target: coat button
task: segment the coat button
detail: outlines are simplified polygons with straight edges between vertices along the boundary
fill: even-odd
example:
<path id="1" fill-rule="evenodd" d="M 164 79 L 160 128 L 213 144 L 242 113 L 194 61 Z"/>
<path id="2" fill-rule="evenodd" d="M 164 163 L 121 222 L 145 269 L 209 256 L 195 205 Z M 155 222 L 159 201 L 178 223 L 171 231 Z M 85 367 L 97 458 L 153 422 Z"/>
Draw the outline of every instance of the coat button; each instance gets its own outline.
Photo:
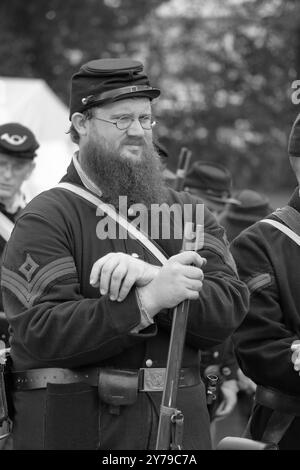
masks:
<path id="1" fill-rule="evenodd" d="M 222 370 L 223 375 L 225 376 L 229 376 L 231 373 L 231 369 L 228 367 L 223 367 Z"/>
<path id="2" fill-rule="evenodd" d="M 147 367 L 151 367 L 153 365 L 153 361 L 151 359 L 147 359 L 146 362 L 145 361 Z"/>
<path id="3" fill-rule="evenodd" d="M 131 256 L 135 258 L 139 258 L 139 255 L 136 253 L 132 253 Z"/>

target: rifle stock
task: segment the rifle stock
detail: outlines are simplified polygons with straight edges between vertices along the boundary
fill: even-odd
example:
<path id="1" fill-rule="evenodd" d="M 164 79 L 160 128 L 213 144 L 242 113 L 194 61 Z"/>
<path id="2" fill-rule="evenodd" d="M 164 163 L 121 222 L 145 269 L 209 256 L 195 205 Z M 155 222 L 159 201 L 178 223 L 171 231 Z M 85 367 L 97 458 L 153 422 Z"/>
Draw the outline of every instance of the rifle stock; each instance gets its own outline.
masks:
<path id="1" fill-rule="evenodd" d="M 166 371 L 165 384 L 160 411 L 160 415 L 156 445 L 156 449 L 167 450 L 180 450 L 181 446 L 182 434 L 179 430 L 183 431 L 183 416 L 181 412 L 176 409 L 176 402 L 183 347 L 184 345 L 187 319 L 189 307 L 189 301 L 185 301 L 175 307 L 173 317 L 170 344 L 169 348 Z M 174 442 L 172 444 L 172 426 L 176 424 L 178 419 L 179 435 L 173 437 Z"/>

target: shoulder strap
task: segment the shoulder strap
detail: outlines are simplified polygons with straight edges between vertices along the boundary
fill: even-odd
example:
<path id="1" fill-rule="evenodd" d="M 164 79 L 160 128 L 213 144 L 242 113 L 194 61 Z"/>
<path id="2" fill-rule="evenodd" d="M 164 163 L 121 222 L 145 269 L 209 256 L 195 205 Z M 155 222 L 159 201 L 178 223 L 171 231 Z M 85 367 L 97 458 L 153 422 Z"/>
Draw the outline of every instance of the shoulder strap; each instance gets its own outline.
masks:
<path id="1" fill-rule="evenodd" d="M 279 230 L 284 233 L 296 243 L 300 246 L 300 236 L 295 233 L 285 225 L 277 221 L 270 219 L 263 219 L 259 222 L 267 223 L 273 226 Z"/>
<path id="2" fill-rule="evenodd" d="M 7 242 L 9 239 L 12 231 L 14 227 L 14 223 L 6 216 L 1 212 L 0 213 L 0 236 Z"/>
<path id="3" fill-rule="evenodd" d="M 79 196 L 87 200 L 99 208 L 120 225 L 135 239 L 139 241 L 145 247 L 159 260 L 162 265 L 166 263 L 167 258 L 159 249 L 145 234 L 138 230 L 120 214 L 115 211 L 113 207 L 106 204 L 99 198 L 81 187 L 70 183 L 65 182 L 63 183 L 59 183 L 56 187 L 70 191 Z"/>
<path id="4" fill-rule="evenodd" d="M 298 235 L 300 236 L 300 214 L 297 210 L 290 206 L 287 205 L 281 208 L 280 208 L 273 212 L 273 214 L 277 217 L 285 224 L 294 232 Z"/>

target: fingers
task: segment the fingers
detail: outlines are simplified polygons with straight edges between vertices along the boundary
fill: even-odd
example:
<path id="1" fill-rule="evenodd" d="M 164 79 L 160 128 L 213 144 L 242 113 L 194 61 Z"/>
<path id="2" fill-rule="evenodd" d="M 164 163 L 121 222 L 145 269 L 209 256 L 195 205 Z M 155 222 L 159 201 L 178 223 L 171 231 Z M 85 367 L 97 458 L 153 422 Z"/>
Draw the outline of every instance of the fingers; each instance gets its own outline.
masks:
<path id="1" fill-rule="evenodd" d="M 295 350 L 297 351 L 294 351 L 292 357 L 292 361 L 294 365 L 294 370 L 299 371 L 300 371 L 300 352 L 299 350 Z"/>
<path id="2" fill-rule="evenodd" d="M 197 291 L 198 294 L 200 290 L 201 290 L 203 286 L 203 282 L 200 280 L 191 280 L 187 279 L 185 283 L 188 290 Z"/>
<path id="3" fill-rule="evenodd" d="M 185 299 L 188 300 L 198 300 L 199 298 L 199 292 L 194 290 L 188 290 L 190 289 L 186 290 L 186 292 Z"/>
<path id="4" fill-rule="evenodd" d="M 90 276 L 90 283 L 93 287 L 97 287 L 99 284 L 100 274 L 102 267 L 107 260 L 108 260 L 116 254 L 114 253 L 108 253 L 108 254 L 102 257 L 95 262 L 92 268 Z"/>
<path id="5" fill-rule="evenodd" d="M 224 416 L 228 414 L 232 411 L 234 407 L 229 403 L 227 402 L 226 404 L 226 401 L 221 409 L 220 407 L 217 411 L 217 415 L 220 416 Z"/>
<path id="6" fill-rule="evenodd" d="M 120 301 L 124 300 L 135 283 L 139 274 L 143 267 L 142 262 L 134 259 L 129 255 L 122 253 L 110 253 L 97 260 L 94 264 L 91 271 L 90 280 L 91 285 L 95 287 L 99 286 L 101 295 L 109 294 L 110 300 L 114 301 L 116 300 Z"/>
<path id="7" fill-rule="evenodd" d="M 176 262 L 176 261 L 181 264 L 188 265 L 194 264 L 196 266 L 200 268 L 206 264 L 206 259 L 201 257 L 197 252 L 193 251 L 185 251 L 183 252 L 171 257 L 168 262 Z"/>
<path id="8" fill-rule="evenodd" d="M 298 372 L 300 371 L 300 341 L 298 340 L 297 340 L 293 342 L 291 346 L 291 349 L 293 352 L 291 360 L 294 365 L 294 370 Z"/>
<path id="9" fill-rule="evenodd" d="M 114 301 L 115 300 L 119 299 L 119 294 L 122 283 L 125 277 L 127 276 L 128 270 L 127 266 L 123 263 L 119 263 L 111 273 L 109 289 L 110 300 Z M 102 271 L 103 273 L 103 268 Z M 102 275 L 101 278 L 102 280 Z"/>
<path id="10" fill-rule="evenodd" d="M 223 410 L 226 410 L 226 402 L 224 401 L 222 401 L 216 410 L 215 415 L 217 416 L 215 417 L 220 417 L 224 415 L 225 413 L 226 415 L 226 411 Z"/>
<path id="11" fill-rule="evenodd" d="M 124 268 L 122 264 L 117 257 L 112 257 L 105 262 L 101 269 L 100 276 L 100 291 L 101 295 L 105 295 L 109 293 L 112 294 L 112 284 L 113 286 L 113 297 L 115 296 L 118 288 L 117 285 L 120 280 L 126 273 Z M 114 274 L 114 270 L 118 267 L 115 276 Z"/>
<path id="12" fill-rule="evenodd" d="M 203 273 L 202 269 L 192 266 L 185 266 L 183 272 L 186 277 L 192 279 L 197 279 L 203 281 L 204 277 L 204 273 Z"/>
<path id="13" fill-rule="evenodd" d="M 118 301 L 120 302 L 124 300 L 127 296 L 129 292 L 135 283 L 136 280 L 135 276 L 128 272 L 127 273 L 126 277 L 123 282 L 117 298 Z"/>

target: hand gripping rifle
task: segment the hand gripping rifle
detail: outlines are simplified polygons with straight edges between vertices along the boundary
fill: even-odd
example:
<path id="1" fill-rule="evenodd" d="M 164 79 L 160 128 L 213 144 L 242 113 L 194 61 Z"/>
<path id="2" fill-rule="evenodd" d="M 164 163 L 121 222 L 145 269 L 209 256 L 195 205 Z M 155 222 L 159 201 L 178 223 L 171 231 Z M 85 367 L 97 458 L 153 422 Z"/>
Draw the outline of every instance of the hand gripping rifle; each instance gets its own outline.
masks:
<path id="1" fill-rule="evenodd" d="M 174 309 L 170 341 L 168 354 L 164 387 L 160 411 L 158 430 L 156 445 L 156 450 L 182 450 L 183 428 L 184 417 L 182 412 L 176 408 L 176 403 L 179 380 L 185 337 L 187 320 L 189 308 L 189 300 L 185 300 L 176 307 Z M 193 223 L 186 223 L 185 227 L 182 251 L 199 249 L 202 248 L 204 239 L 204 229 L 203 225 L 197 225 L 196 230 L 196 235 L 193 231 Z"/>
<path id="2" fill-rule="evenodd" d="M 179 156 L 178 163 L 176 171 L 176 177 L 174 185 L 174 189 L 177 191 L 182 191 L 184 187 L 184 182 L 190 162 L 191 158 L 192 152 L 185 147 L 182 147 Z"/>

